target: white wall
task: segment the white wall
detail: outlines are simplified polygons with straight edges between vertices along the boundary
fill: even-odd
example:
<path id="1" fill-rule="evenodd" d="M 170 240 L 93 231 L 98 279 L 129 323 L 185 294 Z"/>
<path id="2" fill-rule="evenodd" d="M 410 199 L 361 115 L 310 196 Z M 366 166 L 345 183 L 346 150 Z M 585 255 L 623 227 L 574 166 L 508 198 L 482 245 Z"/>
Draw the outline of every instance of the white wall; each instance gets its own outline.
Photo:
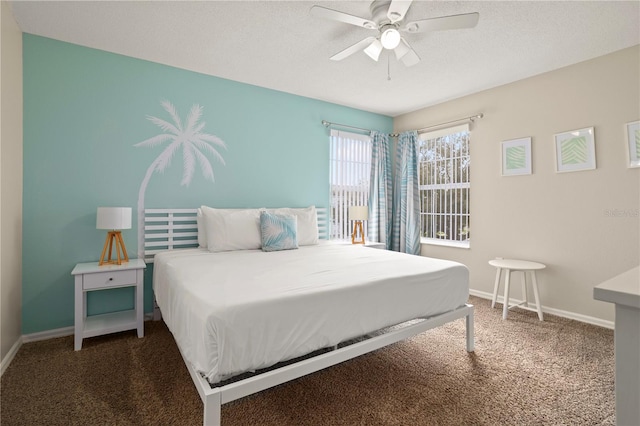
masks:
<path id="1" fill-rule="evenodd" d="M 395 132 L 423 127 L 482 112 L 486 116 L 472 125 L 471 250 L 423 245 L 421 254 L 460 261 L 470 267 L 470 284 L 472 289 L 491 293 L 496 271 L 486 263 L 494 257 L 529 259 L 545 263 L 548 268 L 538 274 L 543 306 L 609 321 L 613 321 L 613 306 L 592 299 L 594 286 L 639 264 L 639 246 L 640 168 L 627 169 L 625 123 L 640 119 L 640 45 L 598 58 L 397 117 L 394 122 Z M 555 172 L 554 133 L 594 126 L 597 163 L 597 170 L 559 174 Z M 528 136 L 532 137 L 533 175 L 501 178 L 501 141 Z M 521 297 L 519 284 L 513 288 L 512 296 Z"/>
<path id="2" fill-rule="evenodd" d="M 5 363 L 7 355 L 21 338 L 21 326 L 22 236 L 22 227 L 23 119 L 22 48 L 22 34 L 6 1 L 1 1 L 0 8 L 1 29 L 0 42 L 0 91 L 1 95 L 0 108 L 0 265 L 0 359 Z"/>

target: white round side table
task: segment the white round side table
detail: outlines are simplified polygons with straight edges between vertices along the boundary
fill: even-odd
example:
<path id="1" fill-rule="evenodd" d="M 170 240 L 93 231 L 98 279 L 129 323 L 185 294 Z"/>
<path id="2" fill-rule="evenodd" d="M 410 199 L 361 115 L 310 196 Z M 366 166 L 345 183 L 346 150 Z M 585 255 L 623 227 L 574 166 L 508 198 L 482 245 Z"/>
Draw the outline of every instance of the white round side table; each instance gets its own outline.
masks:
<path id="1" fill-rule="evenodd" d="M 543 313 L 542 313 L 536 277 L 536 270 L 544 269 L 546 265 L 536 262 L 511 259 L 495 259 L 489 261 L 489 264 L 497 268 L 496 277 L 491 307 L 494 308 L 497 298 L 502 270 L 506 271 L 505 278 L 504 300 L 503 307 L 503 320 L 507 318 L 508 310 L 514 307 L 522 305 L 529 306 L 526 284 L 526 276 L 527 272 L 530 274 L 531 282 L 533 289 L 539 320 L 543 322 Z M 522 289 L 524 301 L 515 305 L 509 305 L 510 276 L 512 271 L 522 271 Z"/>

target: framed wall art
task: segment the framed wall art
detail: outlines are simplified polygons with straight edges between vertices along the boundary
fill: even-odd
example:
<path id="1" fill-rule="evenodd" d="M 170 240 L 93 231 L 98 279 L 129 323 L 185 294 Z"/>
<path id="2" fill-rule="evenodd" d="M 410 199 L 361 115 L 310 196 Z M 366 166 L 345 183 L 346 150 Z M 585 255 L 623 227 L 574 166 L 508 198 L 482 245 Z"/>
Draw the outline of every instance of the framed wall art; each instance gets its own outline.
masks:
<path id="1" fill-rule="evenodd" d="M 509 140 L 502 142 L 502 176 L 527 175 L 532 174 L 531 147 L 531 137 Z"/>
<path id="2" fill-rule="evenodd" d="M 591 170 L 596 168 L 594 128 L 590 127 L 561 133 L 555 135 L 556 172 L 569 172 L 585 170 Z"/>
<path id="3" fill-rule="evenodd" d="M 628 167 L 640 167 L 640 121 L 634 121 L 626 124 L 626 134 L 628 153 L 628 161 L 629 159 Z"/>

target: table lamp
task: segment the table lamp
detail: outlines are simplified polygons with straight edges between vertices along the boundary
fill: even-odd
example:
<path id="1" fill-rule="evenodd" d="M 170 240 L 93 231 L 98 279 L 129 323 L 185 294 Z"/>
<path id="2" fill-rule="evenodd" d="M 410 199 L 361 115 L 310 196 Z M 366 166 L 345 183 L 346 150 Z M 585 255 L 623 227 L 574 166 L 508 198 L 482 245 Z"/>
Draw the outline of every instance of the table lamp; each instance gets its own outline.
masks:
<path id="1" fill-rule="evenodd" d="M 352 244 L 364 244 L 365 240 L 363 228 L 363 221 L 368 219 L 368 206 L 349 206 L 349 220 L 354 220 L 354 226 L 352 236 Z M 360 240 L 356 239 L 358 235 L 359 230 Z"/>
<path id="2" fill-rule="evenodd" d="M 120 230 L 125 229 L 130 229 L 131 225 L 132 209 L 128 207 L 98 207 L 97 214 L 96 228 L 109 230 L 107 234 L 105 242 L 100 259 L 99 264 L 101 266 L 105 264 L 115 264 L 120 265 L 124 262 L 128 262 L 129 258 L 126 249 Z M 116 251 L 116 258 L 112 259 L 112 254 L 114 246 Z M 108 258 L 105 259 L 108 251 Z"/>

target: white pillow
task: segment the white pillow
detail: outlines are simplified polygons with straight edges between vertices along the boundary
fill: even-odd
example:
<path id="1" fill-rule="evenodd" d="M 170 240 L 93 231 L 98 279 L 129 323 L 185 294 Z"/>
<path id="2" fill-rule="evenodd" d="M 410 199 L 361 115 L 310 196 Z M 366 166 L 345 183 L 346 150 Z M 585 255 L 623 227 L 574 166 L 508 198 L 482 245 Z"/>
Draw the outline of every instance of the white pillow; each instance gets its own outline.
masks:
<path id="1" fill-rule="evenodd" d="M 216 212 L 220 213 L 225 214 L 236 212 L 243 210 L 249 210 L 247 209 L 231 209 L 215 208 L 203 205 L 202 205 L 199 210 L 201 210 L 204 216 L 208 213 Z"/>
<path id="2" fill-rule="evenodd" d="M 315 206 L 311 206 L 306 208 L 287 208 L 269 209 L 268 212 L 277 214 L 292 215 L 297 216 L 297 237 L 299 246 L 319 244 L 318 224 L 317 219 L 317 214 Z"/>
<path id="3" fill-rule="evenodd" d="M 198 244 L 200 248 L 207 248 L 207 239 L 205 226 L 205 222 L 201 208 L 197 208 L 197 234 Z"/>
<path id="4" fill-rule="evenodd" d="M 254 249 L 259 249 L 261 245 L 260 222 L 260 209 L 214 209 L 209 207 L 203 206 L 201 208 L 203 212 L 207 242 L 208 251 L 215 252 Z"/>

